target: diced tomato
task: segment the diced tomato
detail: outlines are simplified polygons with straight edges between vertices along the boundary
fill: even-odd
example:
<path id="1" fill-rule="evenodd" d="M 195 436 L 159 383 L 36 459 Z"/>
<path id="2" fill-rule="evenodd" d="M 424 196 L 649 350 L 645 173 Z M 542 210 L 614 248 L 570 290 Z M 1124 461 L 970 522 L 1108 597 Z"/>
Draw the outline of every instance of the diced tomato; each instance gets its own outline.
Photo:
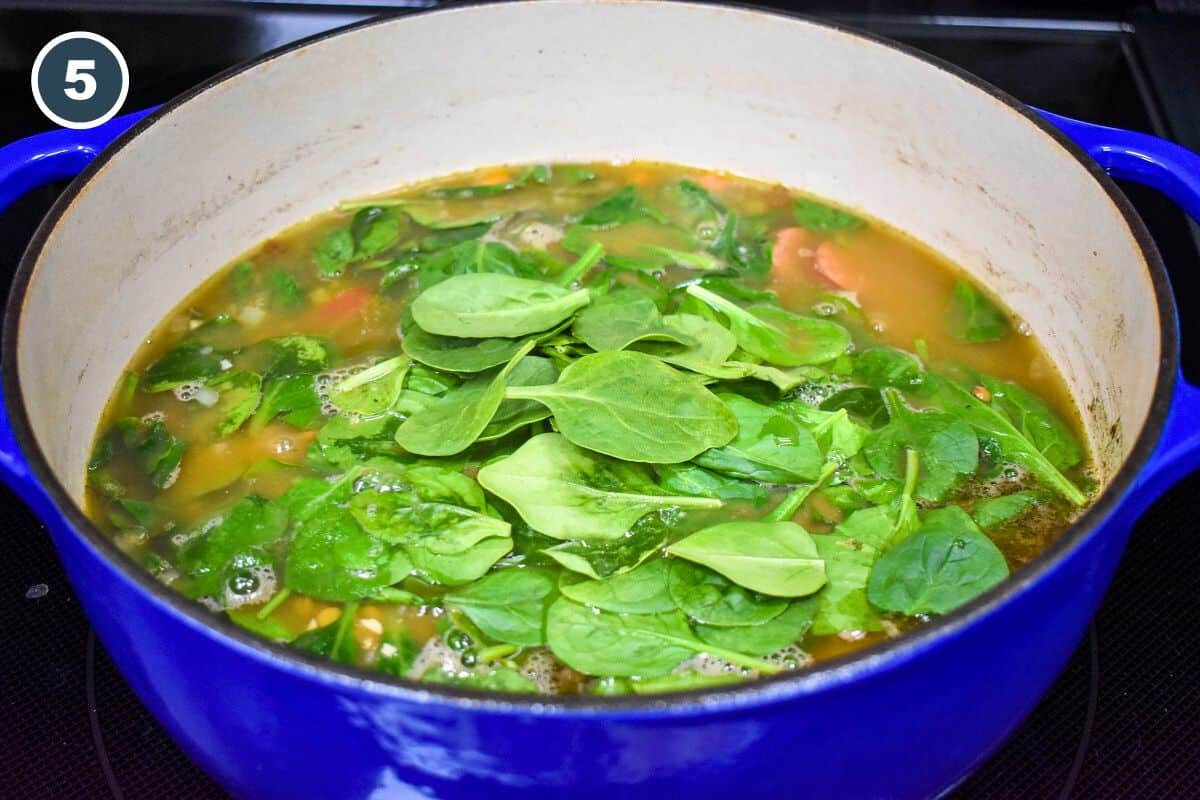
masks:
<path id="1" fill-rule="evenodd" d="M 711 192 L 719 192 L 726 188 L 729 182 L 727 178 L 717 173 L 704 173 L 696 178 L 695 183 L 707 190 Z"/>
<path id="2" fill-rule="evenodd" d="M 813 248 L 816 239 L 811 232 L 801 227 L 788 227 L 777 232 L 772 252 L 772 262 L 771 273 L 774 282 L 791 284 L 803 282 L 811 274 L 813 259 Z"/>
<path id="3" fill-rule="evenodd" d="M 312 318 L 318 325 L 323 324 L 328 326 L 337 327 L 355 318 L 363 312 L 374 294 L 366 287 L 355 287 L 343 291 L 315 308 L 311 311 Z"/>
<path id="4" fill-rule="evenodd" d="M 635 185 L 639 187 L 646 187 L 650 185 L 654 182 L 655 177 L 653 173 L 646 170 L 639 169 L 633 171 L 628 174 L 628 180 Z"/>
<path id="5" fill-rule="evenodd" d="M 512 180 L 512 173 L 509 169 L 503 168 L 497 168 L 489 170 L 480 176 L 480 185 L 497 185 L 504 184 Z"/>
<path id="6" fill-rule="evenodd" d="M 816 272 L 839 289 L 850 291 L 860 291 L 864 284 L 863 277 L 848 261 L 843 250 L 831 241 L 827 240 L 817 246 L 813 264 Z"/>

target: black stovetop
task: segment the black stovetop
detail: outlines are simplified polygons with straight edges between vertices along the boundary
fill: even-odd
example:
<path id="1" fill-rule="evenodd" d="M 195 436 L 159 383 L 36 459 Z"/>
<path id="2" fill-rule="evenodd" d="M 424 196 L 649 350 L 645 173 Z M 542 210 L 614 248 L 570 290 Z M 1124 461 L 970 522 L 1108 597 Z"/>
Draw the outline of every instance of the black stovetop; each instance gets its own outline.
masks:
<path id="1" fill-rule="evenodd" d="M 1150 510 L 1136 529 L 1123 564 L 1091 631 L 1067 669 L 1035 713 L 995 757 L 951 795 L 956 800 L 983 798 L 1200 798 L 1200 639 L 1196 632 L 1200 552 L 1192 533 L 1200 486 L 1199 476 L 1186 481 Z M 0 563 L 0 783 L 2 796 L 33 798 L 223 798 L 223 792 L 183 755 L 133 696 L 94 639 L 42 526 L 12 495 L 0 488 L 0 519 L 6 547 Z M 1059 3 L 1032 13 L 985 2 L 879 2 L 806 4 L 800 9 L 898 38 L 963 66 L 1033 105 L 1083 118 L 1168 135 L 1200 151 L 1200 5 L 1194 0 L 1159 0 L 1157 9 L 1114 2 L 1083 5 Z M 47 40 L 64 31 L 83 29 L 105 34 L 124 51 L 133 75 L 127 110 L 163 101 L 218 70 L 288 41 L 377 13 L 382 2 L 351 4 L 250 3 L 142 4 L 137 12 L 120 11 L 117 2 L 9 3 L 0 0 L 0 143 L 49 127 L 30 99 L 28 74 L 34 55 Z M 1159 242 L 1180 298 L 1186 369 L 1200 378 L 1200 235 L 1169 202 L 1137 186 L 1127 190 Z M 34 226 L 62 186 L 36 191 L 0 218 L 0 285 L 6 286 Z"/>

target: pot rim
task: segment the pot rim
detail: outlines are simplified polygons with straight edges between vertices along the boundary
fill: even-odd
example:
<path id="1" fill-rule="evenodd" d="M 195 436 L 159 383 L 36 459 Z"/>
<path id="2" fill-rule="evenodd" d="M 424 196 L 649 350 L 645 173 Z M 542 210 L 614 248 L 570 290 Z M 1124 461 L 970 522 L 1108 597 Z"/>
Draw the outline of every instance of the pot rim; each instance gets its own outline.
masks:
<path id="1" fill-rule="evenodd" d="M 717 8 L 805 23 L 917 58 L 963 81 L 1025 118 L 1082 164 L 1119 211 L 1143 255 L 1158 310 L 1161 348 L 1153 398 L 1145 421 L 1130 452 L 1104 491 L 1056 541 L 1000 584 L 956 610 L 898 638 L 797 671 L 723 686 L 658 695 L 597 697 L 585 695 L 523 696 L 423 683 L 347 666 L 257 636 L 160 583 L 95 527 L 53 473 L 32 431 L 18 377 L 18 345 L 25 297 L 43 249 L 55 227 L 93 177 L 145 130 L 191 99 L 258 66 L 331 38 L 382 25 L 398 24 L 412 16 L 470 14 L 477 8 L 541 5 L 545 0 L 506 2 L 476 0 L 449 7 L 383 15 L 300 39 L 218 73 L 165 103 L 116 139 L 63 191 L 39 225 L 20 260 L 6 306 L 0 362 L 12 429 L 36 479 L 74 534 L 165 610 L 194 629 L 275 667 L 347 691 L 357 691 L 419 704 L 445 704 L 455 708 L 506 714 L 564 715 L 613 718 L 680 716 L 753 707 L 841 687 L 917 657 L 1004 605 L 1058 566 L 1064 556 L 1098 531 L 1123 501 L 1158 444 L 1170 406 L 1179 353 L 1174 301 L 1164 264 L 1143 221 L 1115 182 L 1076 144 L 1028 106 L 970 72 L 940 58 L 888 38 L 810 16 L 728 0 L 715 3 L 644 0 L 645 5 Z M 555 4 L 573 4 L 577 0 L 555 0 Z"/>

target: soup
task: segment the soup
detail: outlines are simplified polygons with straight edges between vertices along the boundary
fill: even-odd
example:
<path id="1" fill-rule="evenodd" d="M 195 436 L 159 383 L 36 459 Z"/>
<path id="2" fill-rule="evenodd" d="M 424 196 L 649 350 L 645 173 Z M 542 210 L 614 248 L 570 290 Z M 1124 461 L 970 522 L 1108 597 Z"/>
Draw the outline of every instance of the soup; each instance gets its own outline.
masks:
<path id="1" fill-rule="evenodd" d="M 159 580 L 254 633 L 339 662 L 409 679 L 508 692 L 621 694 L 697 688 L 790 671 L 894 637 L 979 597 L 1037 554 L 1070 524 L 1093 490 L 1074 406 L 1057 371 L 1025 327 L 951 264 L 879 222 L 776 185 L 671 165 L 632 163 L 490 168 L 343 205 L 262 243 L 197 290 L 146 340 L 112 397 L 88 468 L 88 511 L 97 524 Z"/>

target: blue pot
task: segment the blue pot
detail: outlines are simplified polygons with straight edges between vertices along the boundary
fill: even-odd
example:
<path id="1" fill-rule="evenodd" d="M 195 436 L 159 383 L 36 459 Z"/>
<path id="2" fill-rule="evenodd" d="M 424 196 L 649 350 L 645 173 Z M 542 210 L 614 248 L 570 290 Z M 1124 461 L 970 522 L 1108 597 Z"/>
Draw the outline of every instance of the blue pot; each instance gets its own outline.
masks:
<path id="1" fill-rule="evenodd" d="M 26 294 L 39 250 L 95 176 L 130 142 L 196 95 L 189 95 L 161 110 L 125 115 L 93 130 L 43 133 L 0 149 L 0 209 L 32 187 L 81 172 L 31 242 L 9 301 L 4 331 L 0 475 L 44 520 L 92 624 L 129 685 L 191 757 L 235 795 L 254 798 L 710 797 L 794 788 L 811 797 L 927 798 L 951 788 L 990 755 L 1031 710 L 1073 652 L 1117 566 L 1135 518 L 1167 487 L 1200 464 L 1200 391 L 1179 378 L 1175 313 L 1165 273 L 1142 223 L 1104 171 L 1160 188 L 1200 219 L 1200 158 L 1167 141 L 1029 110 L 977 79 L 937 63 L 1054 135 L 1082 162 L 1118 206 L 1145 253 L 1158 303 L 1163 346 L 1150 415 L 1107 491 L 1051 549 L 987 595 L 899 640 L 804 671 L 727 688 L 659 697 L 526 699 L 418 684 L 368 675 L 260 640 L 163 588 L 122 554 L 88 522 L 55 475 L 35 438 L 15 364 Z M 219 77 L 207 89 L 233 79 L 246 68 Z"/>

